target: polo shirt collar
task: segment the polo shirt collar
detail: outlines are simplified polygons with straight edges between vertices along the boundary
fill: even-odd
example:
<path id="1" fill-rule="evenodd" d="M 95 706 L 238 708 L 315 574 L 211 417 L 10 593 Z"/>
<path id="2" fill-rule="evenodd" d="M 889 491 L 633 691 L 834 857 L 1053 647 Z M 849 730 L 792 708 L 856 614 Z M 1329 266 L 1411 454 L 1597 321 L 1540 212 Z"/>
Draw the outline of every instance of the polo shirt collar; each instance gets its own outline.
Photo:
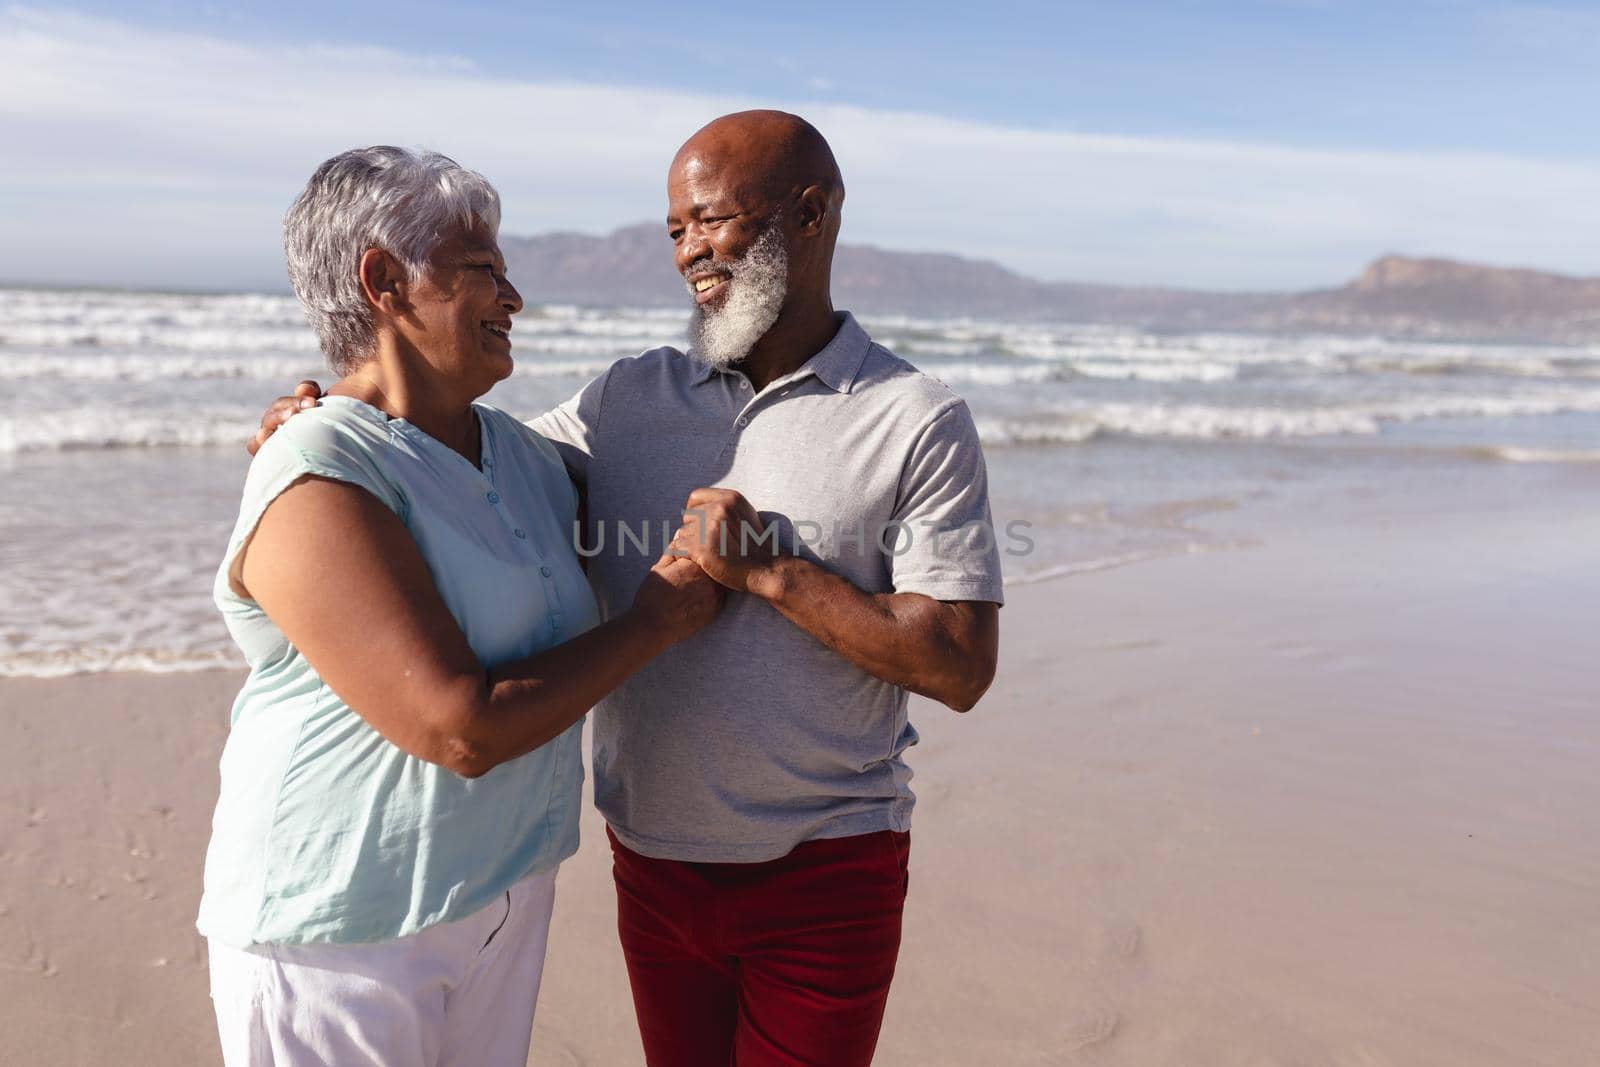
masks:
<path id="1" fill-rule="evenodd" d="M 836 392 L 849 393 L 872 344 L 871 338 L 848 310 L 837 314 L 838 328 L 832 340 L 784 380 L 797 381 L 812 375 Z M 714 373 L 734 373 L 734 370 L 722 371 L 697 361 L 695 375 L 695 385 L 708 381 Z"/>

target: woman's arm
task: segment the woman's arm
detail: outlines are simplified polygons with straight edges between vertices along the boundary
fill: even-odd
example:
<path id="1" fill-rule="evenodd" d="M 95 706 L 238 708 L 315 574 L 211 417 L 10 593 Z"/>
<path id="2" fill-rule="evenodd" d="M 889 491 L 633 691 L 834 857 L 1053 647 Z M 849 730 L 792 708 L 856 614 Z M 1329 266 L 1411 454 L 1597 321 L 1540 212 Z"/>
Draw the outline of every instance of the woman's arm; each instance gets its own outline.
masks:
<path id="1" fill-rule="evenodd" d="M 660 652 L 708 623 L 721 605 L 721 591 L 692 560 L 663 558 L 651 571 L 629 611 L 557 647 L 486 672 L 439 594 L 412 536 L 399 519 L 368 492 L 342 482 L 307 475 L 273 500 L 235 562 L 231 577 L 237 590 L 255 600 L 334 692 L 387 739 L 406 752 L 473 778 L 558 736 L 604 696 Z"/>

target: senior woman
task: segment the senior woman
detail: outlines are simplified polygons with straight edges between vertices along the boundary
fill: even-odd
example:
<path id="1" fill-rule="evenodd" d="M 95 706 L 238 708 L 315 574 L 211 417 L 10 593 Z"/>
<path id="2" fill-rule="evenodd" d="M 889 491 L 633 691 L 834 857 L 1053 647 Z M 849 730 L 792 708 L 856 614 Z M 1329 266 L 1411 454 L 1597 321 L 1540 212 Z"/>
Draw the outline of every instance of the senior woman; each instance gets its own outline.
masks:
<path id="1" fill-rule="evenodd" d="M 519 1065 L 526 1060 L 559 863 L 576 849 L 581 780 L 580 719 L 590 706 L 661 651 L 709 622 L 719 606 L 718 587 L 686 558 L 658 561 L 627 612 L 602 624 L 570 539 L 577 498 L 554 448 L 511 416 L 474 401 L 511 372 L 510 319 L 522 308 L 497 245 L 499 197 L 482 177 L 437 154 L 377 146 L 343 153 L 320 166 L 286 216 L 286 253 L 292 282 L 339 380 L 321 406 L 289 422 L 256 455 L 215 590 L 216 600 L 251 670 L 232 711 L 198 925 L 211 944 L 212 993 L 227 1064 Z"/>

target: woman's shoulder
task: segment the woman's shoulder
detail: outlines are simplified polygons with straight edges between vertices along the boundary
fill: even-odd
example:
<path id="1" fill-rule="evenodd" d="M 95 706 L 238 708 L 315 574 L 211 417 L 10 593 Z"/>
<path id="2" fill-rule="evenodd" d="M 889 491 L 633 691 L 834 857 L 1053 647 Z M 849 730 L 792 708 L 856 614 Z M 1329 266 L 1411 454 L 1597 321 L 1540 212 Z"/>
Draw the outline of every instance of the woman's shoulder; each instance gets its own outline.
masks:
<path id="1" fill-rule="evenodd" d="M 263 447 L 262 451 L 282 439 L 284 445 L 305 452 L 358 450 L 367 451 L 384 446 L 389 442 L 391 434 L 386 418 L 370 406 L 346 397 L 324 397 L 318 405 L 296 414 L 285 422 Z"/>
<path id="2" fill-rule="evenodd" d="M 394 483 L 386 457 L 391 445 L 391 430 L 365 405 L 330 396 L 317 406 L 298 413 L 286 421 L 259 449 L 247 477 L 246 497 L 253 491 L 271 493 L 282 481 L 309 473 L 346 482 L 371 490 L 393 509 L 397 510 L 404 495 Z"/>

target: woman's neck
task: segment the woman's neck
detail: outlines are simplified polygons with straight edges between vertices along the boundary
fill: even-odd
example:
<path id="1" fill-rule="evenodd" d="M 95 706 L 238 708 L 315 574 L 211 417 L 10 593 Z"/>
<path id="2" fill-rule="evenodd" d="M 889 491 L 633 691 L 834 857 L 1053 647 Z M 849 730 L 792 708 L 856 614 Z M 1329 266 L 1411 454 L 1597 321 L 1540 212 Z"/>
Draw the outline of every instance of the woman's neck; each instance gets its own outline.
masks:
<path id="1" fill-rule="evenodd" d="M 329 388 L 329 395 L 349 396 L 379 409 L 392 418 L 403 419 L 463 456 L 475 466 L 481 465 L 481 432 L 469 398 L 457 398 L 447 382 L 433 380 L 420 359 L 406 359 L 381 341 L 376 355 Z"/>

